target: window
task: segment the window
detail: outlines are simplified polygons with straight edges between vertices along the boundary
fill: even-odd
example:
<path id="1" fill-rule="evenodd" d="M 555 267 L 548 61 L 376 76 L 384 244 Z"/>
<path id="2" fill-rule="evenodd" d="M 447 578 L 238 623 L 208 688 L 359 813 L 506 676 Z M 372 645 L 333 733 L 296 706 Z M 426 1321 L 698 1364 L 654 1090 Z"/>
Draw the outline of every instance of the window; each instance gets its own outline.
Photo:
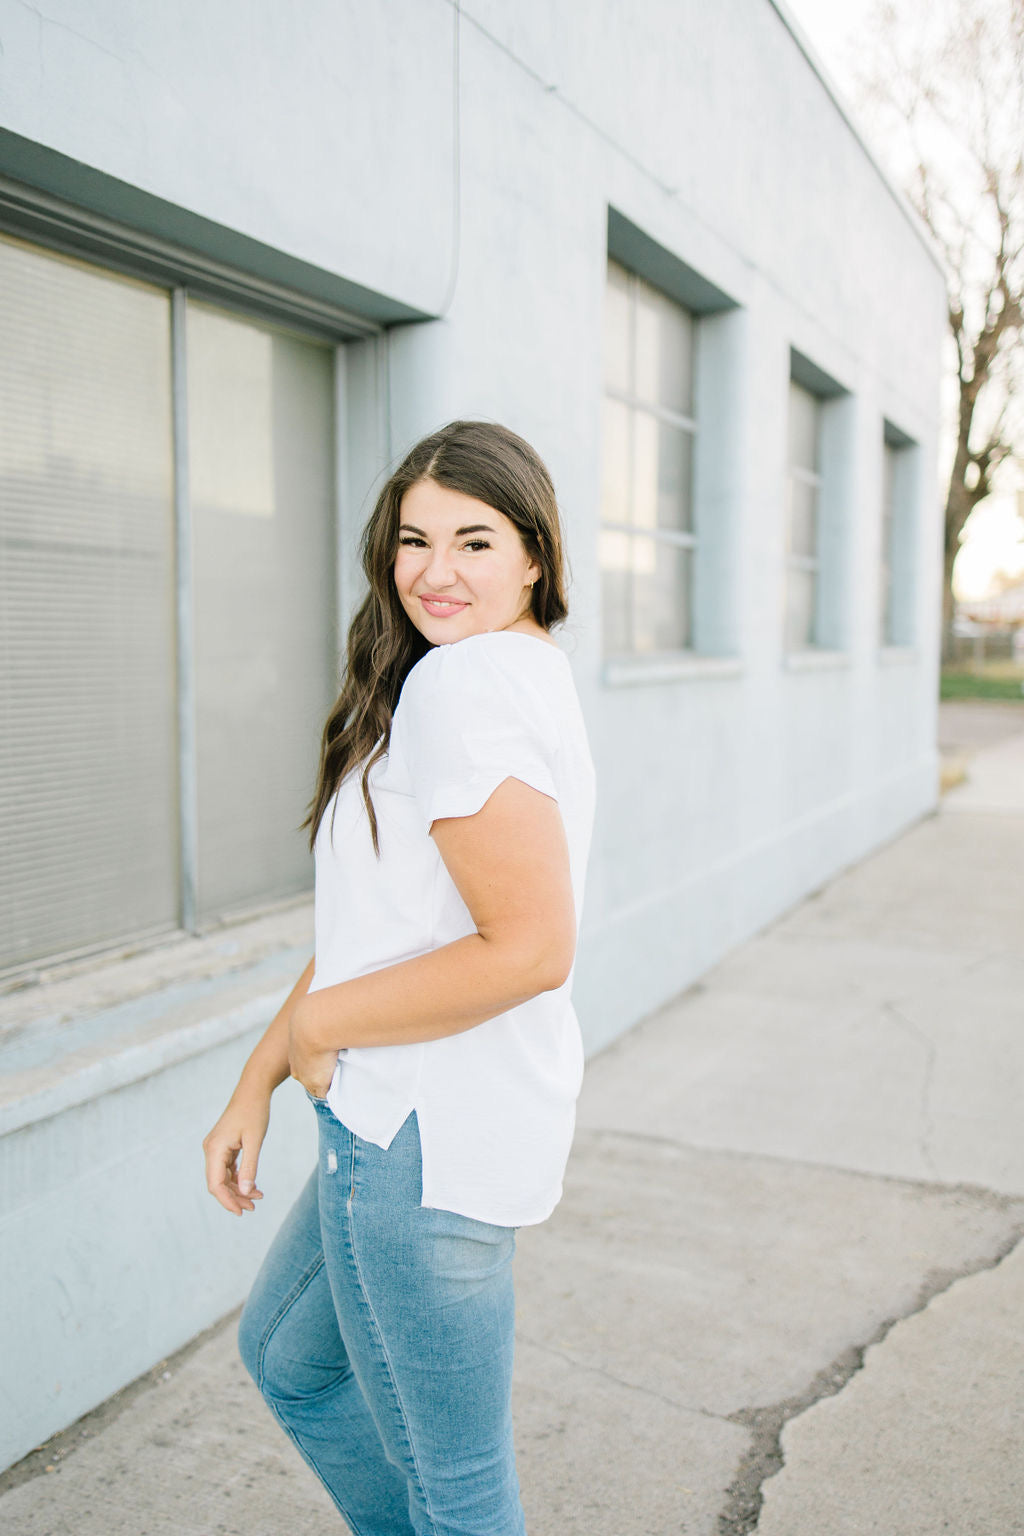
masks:
<path id="1" fill-rule="evenodd" d="M 605 654 L 616 655 L 683 650 L 693 645 L 693 586 L 696 543 L 693 495 L 696 423 L 694 393 L 696 329 L 694 314 L 615 261 L 609 259 L 605 313 L 605 371 L 603 478 L 600 553 Z"/>
<path id="2" fill-rule="evenodd" d="M 306 834 L 295 833 L 312 794 L 320 727 L 337 690 L 333 528 L 333 351 L 328 347 L 192 303 L 187 318 L 189 480 L 192 522 L 197 804 L 197 914 L 204 919 L 263 898 L 299 893 L 312 883 Z"/>
<path id="3" fill-rule="evenodd" d="M 99 948 L 295 895 L 311 887 L 311 861 L 298 828 L 311 794 L 320 726 L 336 687 L 333 389 L 334 348 L 330 344 L 192 301 L 165 288 L 0 235 L 0 641 L 0 843 L 0 970 Z M 188 381 L 185 410 L 175 409 L 174 378 Z"/>
<path id="4" fill-rule="evenodd" d="M 818 397 L 792 379 L 789 390 L 787 564 L 785 629 L 787 650 L 798 650 L 816 642 L 816 598 L 819 579 L 819 528 L 822 479 L 821 470 L 821 404 Z"/>
<path id="5" fill-rule="evenodd" d="M 882 644 L 892 644 L 894 610 L 892 561 L 894 537 L 894 496 L 896 465 L 896 449 L 890 442 L 883 442 L 882 525 L 880 571 L 880 611 Z"/>
<path id="6" fill-rule="evenodd" d="M 916 492 L 916 443 L 888 420 L 883 426 L 879 614 L 879 642 L 884 647 L 910 646 L 913 642 L 914 507 Z"/>
<path id="7" fill-rule="evenodd" d="M 812 651 L 841 652 L 848 640 L 849 562 L 848 556 L 855 433 L 853 397 L 816 365 L 795 351 L 791 351 L 791 370 L 788 396 L 784 648 L 788 656 Z"/>

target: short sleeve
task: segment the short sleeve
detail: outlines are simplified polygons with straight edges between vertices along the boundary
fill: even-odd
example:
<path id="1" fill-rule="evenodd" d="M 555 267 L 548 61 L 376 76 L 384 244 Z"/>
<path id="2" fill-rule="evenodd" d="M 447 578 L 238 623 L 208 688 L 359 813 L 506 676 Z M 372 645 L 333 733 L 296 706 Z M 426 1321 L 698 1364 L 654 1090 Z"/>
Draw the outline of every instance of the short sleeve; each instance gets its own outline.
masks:
<path id="1" fill-rule="evenodd" d="M 435 647 L 408 673 L 393 723 L 400 728 L 402 749 L 423 830 L 427 833 L 434 819 L 475 814 L 506 777 L 515 777 L 557 800 L 556 765 L 560 740 L 550 701 L 520 659 L 488 647 L 488 636 L 477 636 Z"/>

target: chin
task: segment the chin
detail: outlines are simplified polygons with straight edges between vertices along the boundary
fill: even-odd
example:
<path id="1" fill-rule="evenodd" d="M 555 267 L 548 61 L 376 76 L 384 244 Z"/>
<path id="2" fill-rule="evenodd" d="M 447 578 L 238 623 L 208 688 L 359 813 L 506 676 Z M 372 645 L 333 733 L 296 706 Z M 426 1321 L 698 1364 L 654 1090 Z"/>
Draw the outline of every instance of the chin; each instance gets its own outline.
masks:
<path id="1" fill-rule="evenodd" d="M 417 620 L 412 620 L 414 626 L 419 632 L 431 645 L 442 644 L 461 637 L 473 631 L 460 623 L 458 627 L 449 621 L 421 617 Z"/>
<path id="2" fill-rule="evenodd" d="M 461 625 L 455 626 L 439 623 L 428 637 L 435 644 L 445 644 L 468 636 L 478 631 L 472 626 Z"/>

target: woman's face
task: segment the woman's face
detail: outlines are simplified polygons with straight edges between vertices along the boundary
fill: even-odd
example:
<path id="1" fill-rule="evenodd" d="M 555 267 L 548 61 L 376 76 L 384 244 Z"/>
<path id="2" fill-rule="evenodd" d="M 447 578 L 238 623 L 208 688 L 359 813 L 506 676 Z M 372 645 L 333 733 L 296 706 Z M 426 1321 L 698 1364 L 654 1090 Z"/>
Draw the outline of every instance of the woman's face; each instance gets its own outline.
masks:
<path id="1" fill-rule="evenodd" d="M 413 624 L 431 644 L 443 644 L 473 634 L 508 628 L 523 619 L 522 629 L 539 629 L 530 612 L 531 583 L 541 575 L 541 566 L 529 557 L 514 522 L 485 503 L 427 480 L 414 484 L 402 497 L 394 578 L 400 601 Z"/>

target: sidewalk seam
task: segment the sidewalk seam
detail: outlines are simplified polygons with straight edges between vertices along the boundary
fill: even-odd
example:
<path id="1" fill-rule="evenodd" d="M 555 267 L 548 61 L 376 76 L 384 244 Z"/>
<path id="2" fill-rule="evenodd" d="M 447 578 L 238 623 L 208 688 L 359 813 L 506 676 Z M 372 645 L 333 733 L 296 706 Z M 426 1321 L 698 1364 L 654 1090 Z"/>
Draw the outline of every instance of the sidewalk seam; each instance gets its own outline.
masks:
<path id="1" fill-rule="evenodd" d="M 918 1145 L 922 1161 L 935 1181 L 940 1182 L 931 1149 L 935 1127 L 931 1103 L 932 1088 L 938 1053 L 935 1042 L 891 1000 L 883 999 L 881 1005 L 883 1013 L 887 1015 L 921 1047 L 925 1055 L 923 1075 L 920 1094 L 920 1113 L 922 1125 L 922 1132 Z"/>
<path id="2" fill-rule="evenodd" d="M 876 1183 L 889 1184 L 936 1194 L 960 1194 L 977 1201 L 988 1208 L 1006 1212 L 1024 1206 L 1024 1190 L 1012 1192 L 995 1189 L 985 1185 L 962 1181 L 950 1182 L 857 1168 L 841 1164 L 801 1159 L 777 1153 L 689 1142 L 659 1134 L 615 1127 L 595 1127 L 582 1125 L 577 1132 L 577 1143 L 584 1137 L 601 1139 L 616 1137 L 668 1148 L 686 1154 L 709 1155 L 732 1161 L 765 1162 L 799 1170 L 808 1169 Z"/>

